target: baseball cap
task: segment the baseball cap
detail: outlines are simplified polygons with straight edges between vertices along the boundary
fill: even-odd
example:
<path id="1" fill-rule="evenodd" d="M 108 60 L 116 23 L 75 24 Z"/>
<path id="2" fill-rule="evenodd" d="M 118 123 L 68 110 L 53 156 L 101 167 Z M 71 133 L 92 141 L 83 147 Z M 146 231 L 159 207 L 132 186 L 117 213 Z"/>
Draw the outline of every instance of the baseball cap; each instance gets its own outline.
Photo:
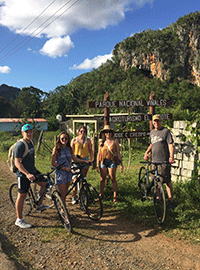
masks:
<path id="1" fill-rule="evenodd" d="M 159 114 L 157 114 L 153 116 L 153 121 L 157 120 L 161 121 L 161 118 Z"/>
<path id="2" fill-rule="evenodd" d="M 21 131 L 24 132 L 28 130 L 32 130 L 33 129 L 32 125 L 28 124 L 26 124 L 22 126 Z"/>

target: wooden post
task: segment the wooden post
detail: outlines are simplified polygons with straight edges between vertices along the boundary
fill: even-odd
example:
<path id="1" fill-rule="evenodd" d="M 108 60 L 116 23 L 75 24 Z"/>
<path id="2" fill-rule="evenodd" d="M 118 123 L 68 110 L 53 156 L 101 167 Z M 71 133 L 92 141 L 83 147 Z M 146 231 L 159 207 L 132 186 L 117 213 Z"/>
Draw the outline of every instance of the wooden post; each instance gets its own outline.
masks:
<path id="1" fill-rule="evenodd" d="M 104 126 L 107 125 L 109 125 L 109 108 L 106 108 L 105 106 L 104 111 Z M 109 101 L 110 100 L 109 95 L 109 94 L 107 91 L 104 96 L 104 101 Z"/>
<path id="2" fill-rule="evenodd" d="M 152 116 L 152 118 L 155 113 L 155 106 L 150 106 L 149 109 L 150 113 Z M 150 98 L 150 100 L 154 100 L 155 99 L 155 95 L 153 91 L 151 91 Z M 150 124 L 150 130 L 154 129 L 153 128 L 153 122 L 151 119 Z"/>

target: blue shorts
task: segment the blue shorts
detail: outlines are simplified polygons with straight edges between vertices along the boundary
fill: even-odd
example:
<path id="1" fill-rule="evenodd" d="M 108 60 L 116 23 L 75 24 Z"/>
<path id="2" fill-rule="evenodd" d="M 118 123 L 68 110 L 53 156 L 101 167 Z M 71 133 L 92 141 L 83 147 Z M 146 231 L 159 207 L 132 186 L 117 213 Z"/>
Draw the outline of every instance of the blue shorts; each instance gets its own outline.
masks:
<path id="1" fill-rule="evenodd" d="M 100 168 L 112 168 L 110 169 L 114 168 L 117 168 L 117 163 L 114 162 L 105 158 L 103 163 L 100 162 Z"/>
<path id="2" fill-rule="evenodd" d="M 76 157 L 82 160 L 88 161 L 90 159 L 87 157 L 83 158 L 79 158 L 81 157 L 77 155 L 74 157 Z M 83 164 L 85 165 L 81 168 L 85 168 L 83 169 L 88 168 L 91 166 L 87 164 Z"/>

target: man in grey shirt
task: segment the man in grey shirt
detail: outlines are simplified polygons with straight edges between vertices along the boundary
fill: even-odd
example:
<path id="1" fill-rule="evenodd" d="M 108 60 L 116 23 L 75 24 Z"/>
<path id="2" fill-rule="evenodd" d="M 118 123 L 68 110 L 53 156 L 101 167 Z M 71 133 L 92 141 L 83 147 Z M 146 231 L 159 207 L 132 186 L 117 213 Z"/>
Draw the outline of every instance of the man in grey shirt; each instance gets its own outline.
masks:
<path id="1" fill-rule="evenodd" d="M 149 153 L 151 153 L 151 158 L 153 163 L 163 163 L 163 164 L 158 165 L 158 171 L 161 176 L 161 181 L 163 181 L 163 183 L 166 183 L 166 187 L 169 200 L 169 207 L 173 209 L 175 206 L 173 202 L 172 193 L 171 173 L 170 172 L 171 167 L 165 163 L 169 163 L 171 164 L 175 163 L 174 158 L 174 151 L 173 140 L 172 136 L 170 132 L 167 128 L 162 127 L 162 122 L 160 116 L 161 115 L 154 115 L 153 118 L 153 124 L 154 128 L 150 133 L 150 144 L 146 152 L 145 151 L 144 159 L 147 161 L 149 157 Z"/>

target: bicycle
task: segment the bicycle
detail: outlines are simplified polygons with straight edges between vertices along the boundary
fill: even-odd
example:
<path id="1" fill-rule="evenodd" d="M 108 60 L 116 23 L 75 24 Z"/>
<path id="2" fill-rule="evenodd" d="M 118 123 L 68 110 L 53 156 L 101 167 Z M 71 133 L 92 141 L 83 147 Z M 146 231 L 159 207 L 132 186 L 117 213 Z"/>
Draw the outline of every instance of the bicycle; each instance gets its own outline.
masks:
<path id="1" fill-rule="evenodd" d="M 102 217 L 103 213 L 103 206 L 102 201 L 97 191 L 91 184 L 87 183 L 86 177 L 84 177 L 82 173 L 82 168 L 86 165 L 82 163 L 77 163 L 73 162 L 71 166 L 72 174 L 74 176 L 76 176 L 76 179 L 69 188 L 67 192 L 66 197 L 72 191 L 75 186 L 77 186 L 77 191 L 78 201 L 80 205 L 80 210 L 85 211 L 89 218 L 96 221 L 100 219 Z M 87 164 L 91 165 L 90 163 Z"/>
<path id="2" fill-rule="evenodd" d="M 44 188 L 40 194 L 38 194 L 37 189 L 34 192 L 31 186 L 30 187 L 27 194 L 26 198 L 24 202 L 23 211 L 23 215 L 29 215 L 33 208 L 37 211 L 41 211 L 39 207 L 40 201 L 44 194 L 44 196 L 45 204 L 48 199 L 50 203 L 51 203 L 48 208 L 53 208 L 51 207 L 55 206 L 56 210 L 63 225 L 67 231 L 72 232 L 72 226 L 69 214 L 67 209 L 63 201 L 51 175 L 62 167 L 64 163 L 56 167 L 51 166 L 52 171 L 49 172 L 45 174 L 39 174 L 35 176 L 36 180 L 38 180 L 42 178 L 44 179 L 45 178 L 47 182 L 46 186 Z M 15 207 L 16 200 L 18 196 L 18 183 L 14 183 L 10 186 L 9 193 L 10 199 L 13 206 Z M 35 180 L 34 182 L 32 182 L 36 186 Z"/>
<path id="3" fill-rule="evenodd" d="M 144 166 L 140 168 L 139 175 L 139 180 L 138 185 L 140 192 L 142 199 L 140 200 L 144 201 L 149 198 L 152 199 L 152 195 L 153 197 L 154 207 L 155 216 L 157 221 L 159 224 L 163 224 L 166 218 L 166 211 L 167 213 L 166 206 L 166 199 L 164 190 L 163 185 L 160 179 L 160 177 L 158 173 L 158 165 L 164 164 L 162 163 L 152 163 L 152 162 L 148 160 L 149 161 L 142 161 L 139 163 L 145 163 L 146 165 L 146 169 Z M 154 165 L 154 169 L 150 171 L 150 165 Z M 150 174 L 154 174 L 154 176 L 152 180 L 150 180 Z M 152 187 L 153 189 L 153 195 L 152 194 Z"/>

